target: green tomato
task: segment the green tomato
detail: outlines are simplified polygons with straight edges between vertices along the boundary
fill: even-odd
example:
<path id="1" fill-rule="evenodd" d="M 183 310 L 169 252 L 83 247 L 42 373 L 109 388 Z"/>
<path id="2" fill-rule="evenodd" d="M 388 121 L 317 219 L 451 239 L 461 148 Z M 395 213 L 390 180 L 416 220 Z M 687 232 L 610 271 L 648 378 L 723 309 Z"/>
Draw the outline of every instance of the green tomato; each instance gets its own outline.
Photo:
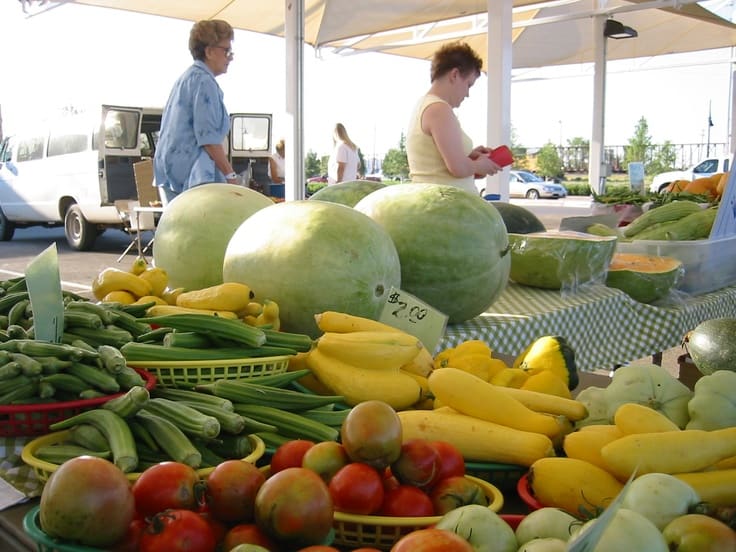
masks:
<path id="1" fill-rule="evenodd" d="M 635 511 L 619 507 L 613 518 L 605 529 L 599 541 L 595 547 L 595 552 L 619 552 L 624 550 L 654 552 L 668 552 L 669 548 L 658 528 L 644 516 Z M 586 535 L 597 522 L 598 518 L 587 522 L 568 542 L 570 546 Z"/>
<path id="2" fill-rule="evenodd" d="M 566 541 L 571 537 L 574 526 L 583 524 L 579 520 L 570 514 L 560 509 L 553 507 L 546 507 L 533 511 L 524 517 L 517 527 L 515 532 L 517 540 L 520 545 L 524 544 L 534 539 L 547 538 L 554 538 Z"/>
<path id="3" fill-rule="evenodd" d="M 700 502 L 699 496 L 691 486 L 672 475 L 660 473 L 649 473 L 641 476 L 632 481 L 622 501 L 622 507 L 633 510 L 641 514 L 651 521 L 661 531 L 671 521 L 677 517 L 687 514 L 690 508 Z"/>
<path id="4" fill-rule="evenodd" d="M 488 508 L 477 504 L 469 504 L 452 510 L 444 515 L 436 524 L 436 528 L 451 531 L 468 541 L 476 552 L 516 552 L 518 545 L 514 531 L 500 516 Z"/>

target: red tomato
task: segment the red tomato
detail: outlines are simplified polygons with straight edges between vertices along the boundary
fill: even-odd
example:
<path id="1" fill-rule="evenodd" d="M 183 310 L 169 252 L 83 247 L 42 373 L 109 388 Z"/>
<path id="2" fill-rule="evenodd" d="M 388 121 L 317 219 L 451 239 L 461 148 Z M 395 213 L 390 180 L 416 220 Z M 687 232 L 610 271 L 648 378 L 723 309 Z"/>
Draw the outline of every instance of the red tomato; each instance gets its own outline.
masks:
<path id="1" fill-rule="evenodd" d="M 440 459 L 437 451 L 426 439 L 416 438 L 405 441 L 402 445 L 399 458 L 391 464 L 391 470 L 395 477 L 402 483 L 425 489 L 429 488 L 438 480 Z"/>
<path id="2" fill-rule="evenodd" d="M 228 551 L 240 544 L 253 544 L 261 546 L 269 550 L 277 550 L 277 544 L 267 534 L 254 523 L 239 524 L 232 527 L 226 534 L 223 543 L 222 550 Z"/>
<path id="3" fill-rule="evenodd" d="M 216 547 L 216 539 L 208 522 L 197 513 L 190 510 L 178 509 L 173 509 L 158 513 L 152 517 L 141 537 L 140 544 L 140 552 L 214 552 Z"/>
<path id="4" fill-rule="evenodd" d="M 433 528 L 414 531 L 408 534 L 395 543 L 390 552 L 473 552 L 474 548 L 465 539 L 450 531 Z"/>
<path id="5" fill-rule="evenodd" d="M 254 507 L 255 497 L 259 489 L 266 479 L 264 474 L 253 464 L 239 460 L 226 460 L 217 465 L 207 478 L 206 482 L 207 492 L 207 504 L 212 515 L 221 521 L 246 523 L 254 521 Z"/>
<path id="6" fill-rule="evenodd" d="M 296 467 L 302 467 L 303 458 L 306 453 L 311 447 L 315 445 L 313 441 L 299 439 L 286 442 L 277 448 L 272 457 L 270 465 L 270 473 L 274 474 L 287 468 Z"/>
<path id="7" fill-rule="evenodd" d="M 436 482 L 451 476 L 464 476 L 466 471 L 464 458 L 458 449 L 451 443 L 444 441 L 431 441 L 431 444 L 439 454 L 439 473 Z"/>
<path id="8" fill-rule="evenodd" d="M 430 497 L 423 491 L 417 487 L 409 485 L 401 485 L 396 488 L 385 493 L 384 500 L 379 513 L 384 516 L 407 517 L 421 517 L 434 515 L 434 508 Z"/>
<path id="9" fill-rule="evenodd" d="M 131 522 L 122 540 L 118 542 L 115 546 L 111 548 L 111 552 L 137 552 L 139 548 L 142 534 L 146 526 L 146 522 L 141 518 L 136 517 Z"/>
<path id="10" fill-rule="evenodd" d="M 199 513 L 202 518 L 208 523 L 218 545 L 223 542 L 224 539 L 228 530 L 228 526 L 223 522 L 216 518 L 209 512 L 204 512 L 200 511 Z"/>
<path id="11" fill-rule="evenodd" d="M 488 505 L 488 500 L 482 488 L 474 482 L 464 477 L 454 476 L 439 481 L 432 490 L 430 495 L 435 511 L 435 515 L 443 515 L 449 511 L 464 505 L 473 504 Z"/>
<path id="12" fill-rule="evenodd" d="M 360 462 L 353 462 L 343 467 L 334 475 L 329 484 L 329 489 L 336 510 L 348 513 L 368 515 L 378 511 L 383 501 L 384 494 L 383 479 L 381 475 L 375 468 Z"/>
<path id="13" fill-rule="evenodd" d="M 383 474 L 384 493 L 396 488 L 401 484 L 396 477 L 392 473 L 390 468 L 386 468 Z"/>
<path id="14" fill-rule="evenodd" d="M 149 517 L 168 509 L 184 509 L 193 510 L 197 508 L 198 500 L 196 487 L 200 484 L 200 478 L 194 469 L 182 463 L 170 461 L 157 464 L 146 469 L 133 484 L 132 489 L 137 511 L 142 517 Z"/>

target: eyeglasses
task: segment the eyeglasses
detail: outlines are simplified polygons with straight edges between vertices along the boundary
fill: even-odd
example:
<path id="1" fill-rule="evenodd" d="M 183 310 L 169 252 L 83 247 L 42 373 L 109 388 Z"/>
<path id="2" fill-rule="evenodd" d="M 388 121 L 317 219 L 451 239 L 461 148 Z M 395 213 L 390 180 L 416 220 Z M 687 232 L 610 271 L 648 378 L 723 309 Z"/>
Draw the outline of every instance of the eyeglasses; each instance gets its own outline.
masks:
<path id="1" fill-rule="evenodd" d="M 226 57 L 230 57 L 234 56 L 233 48 L 229 47 L 225 47 L 217 45 L 213 45 L 210 47 L 221 49 L 223 50 Z"/>

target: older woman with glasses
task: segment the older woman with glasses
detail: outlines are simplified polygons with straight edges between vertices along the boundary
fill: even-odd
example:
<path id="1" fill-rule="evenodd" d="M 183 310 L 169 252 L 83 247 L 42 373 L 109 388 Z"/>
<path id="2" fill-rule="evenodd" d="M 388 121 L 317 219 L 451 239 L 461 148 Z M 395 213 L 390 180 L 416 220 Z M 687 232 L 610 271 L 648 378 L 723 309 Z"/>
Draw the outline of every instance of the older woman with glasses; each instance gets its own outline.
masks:
<path id="1" fill-rule="evenodd" d="M 230 121 L 224 102 L 224 95 L 215 78 L 227 72 L 228 67 L 233 58 L 232 43 L 234 36 L 233 28 L 223 20 L 204 20 L 194 24 L 190 32 L 189 47 L 194 62 L 179 78 L 175 83 L 163 111 L 160 134 L 154 158 L 155 184 L 161 188 L 163 201 L 167 202 L 186 189 L 205 183 L 216 182 L 238 183 L 238 175 L 234 172 L 223 144 L 228 134 Z"/>

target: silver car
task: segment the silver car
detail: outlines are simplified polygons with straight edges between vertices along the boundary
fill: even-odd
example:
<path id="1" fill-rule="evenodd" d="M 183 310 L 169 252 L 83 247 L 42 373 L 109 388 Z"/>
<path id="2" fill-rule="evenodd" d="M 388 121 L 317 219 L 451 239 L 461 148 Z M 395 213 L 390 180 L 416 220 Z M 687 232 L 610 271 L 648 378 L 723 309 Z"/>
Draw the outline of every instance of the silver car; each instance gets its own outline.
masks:
<path id="1" fill-rule="evenodd" d="M 552 199 L 563 198 L 567 196 L 567 189 L 562 185 L 550 180 L 545 180 L 541 177 L 531 172 L 520 170 L 511 170 L 509 178 L 509 193 L 510 197 L 521 197 L 529 199 L 550 198 Z"/>

